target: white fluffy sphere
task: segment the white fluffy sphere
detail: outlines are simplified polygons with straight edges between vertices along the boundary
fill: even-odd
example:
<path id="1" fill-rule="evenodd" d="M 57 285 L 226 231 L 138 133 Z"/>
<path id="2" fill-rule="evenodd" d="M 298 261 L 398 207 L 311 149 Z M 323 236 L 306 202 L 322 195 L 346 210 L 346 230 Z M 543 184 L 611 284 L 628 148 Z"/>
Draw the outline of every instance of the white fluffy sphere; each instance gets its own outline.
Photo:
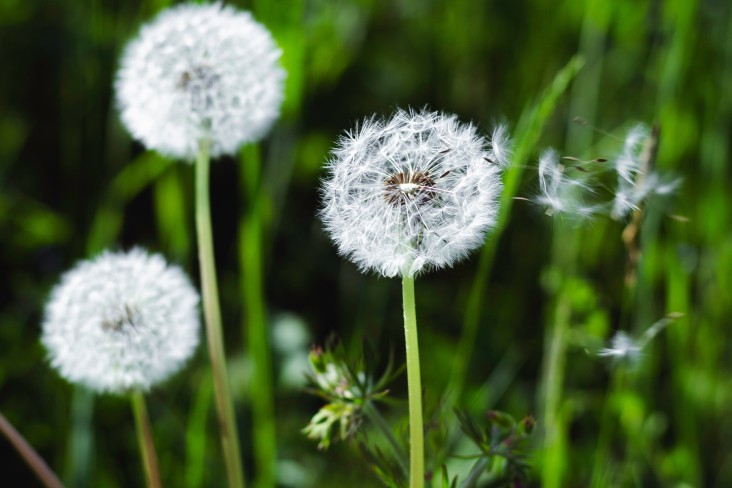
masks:
<path id="1" fill-rule="evenodd" d="M 255 141 L 264 136 L 278 116 L 284 96 L 283 84 L 285 73 L 279 62 L 281 52 L 267 29 L 253 19 L 249 13 L 218 4 L 208 5 L 183 4 L 164 11 L 142 28 L 138 36 L 128 44 L 122 57 L 116 81 L 117 103 L 124 123 L 132 135 L 150 148 L 170 157 L 193 159 L 203 138 L 211 140 L 211 156 L 235 153 L 243 143 Z"/>
<path id="2" fill-rule="evenodd" d="M 95 391 L 121 393 L 133 390 L 146 390 L 178 371 L 193 353 L 199 341 L 200 322 L 198 308 L 199 296 L 180 267 L 168 265 L 162 256 L 148 253 L 140 249 L 134 249 L 127 253 L 106 252 L 92 260 L 82 261 L 62 276 L 60 283 L 54 289 L 46 306 L 43 326 L 42 341 L 48 351 L 52 366 L 67 380 L 84 385 Z"/>
<path id="3" fill-rule="evenodd" d="M 385 276 L 405 275 L 412 276 L 424 270 L 449 266 L 483 243 L 487 230 L 495 224 L 502 185 L 500 177 L 501 168 L 508 154 L 506 130 L 499 130 L 491 145 L 477 134 L 474 126 L 460 123 L 455 116 L 425 111 L 418 112 L 398 110 L 390 120 L 367 119 L 355 131 L 348 133 L 340 139 L 327 165 L 327 176 L 323 184 L 323 206 L 321 217 L 341 253 L 347 256 L 364 270 L 374 270 Z"/>

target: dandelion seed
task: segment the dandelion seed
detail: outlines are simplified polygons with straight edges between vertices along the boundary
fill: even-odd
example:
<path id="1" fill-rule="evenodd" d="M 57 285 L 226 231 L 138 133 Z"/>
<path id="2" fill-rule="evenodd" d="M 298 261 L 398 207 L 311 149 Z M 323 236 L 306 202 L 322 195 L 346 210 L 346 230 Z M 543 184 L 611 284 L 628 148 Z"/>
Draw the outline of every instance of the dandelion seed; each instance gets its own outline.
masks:
<path id="1" fill-rule="evenodd" d="M 351 259 L 363 270 L 374 270 L 385 276 L 413 276 L 425 270 L 449 266 L 483 243 L 487 231 L 495 224 L 498 207 L 497 199 L 501 191 L 500 166 L 489 162 L 493 160 L 505 165 L 509 144 L 505 129 L 495 130 L 493 143 L 489 146 L 472 125 L 459 123 L 455 116 L 432 112 L 399 110 L 389 120 L 367 119 L 353 131 L 341 137 L 327 165 L 327 176 L 322 186 L 323 202 L 321 217 L 341 253 Z"/>
<path id="2" fill-rule="evenodd" d="M 657 135 L 642 124 L 638 124 L 629 131 L 625 139 L 623 150 L 613 163 L 617 174 L 617 186 L 612 205 L 611 217 L 617 220 L 622 219 L 632 212 L 639 209 L 643 202 L 653 195 L 669 195 L 675 192 L 681 183 L 681 179 L 670 179 L 651 171 L 652 161 L 652 147 L 657 144 Z"/>
<path id="3" fill-rule="evenodd" d="M 673 312 L 653 324 L 637 339 L 632 337 L 624 331 L 619 331 L 615 333 L 610 342 L 610 347 L 600 349 L 597 353 L 598 356 L 611 358 L 618 361 L 626 361 L 632 364 L 636 364 L 641 357 L 644 349 L 653 338 L 673 321 L 684 316 L 684 314 Z"/>
<path id="4" fill-rule="evenodd" d="M 500 166 L 505 168 L 509 166 L 512 152 L 511 142 L 507 127 L 504 125 L 498 125 L 494 130 L 491 137 L 491 152 L 495 161 L 497 161 Z"/>
<path id="5" fill-rule="evenodd" d="M 201 139 L 210 139 L 212 156 L 234 153 L 244 143 L 255 141 L 264 135 L 278 116 L 283 97 L 283 81 L 286 75 L 279 63 L 281 53 L 267 29 L 252 18 L 250 14 L 220 4 L 206 5 L 182 4 L 165 11 L 142 28 L 137 38 L 129 43 L 122 58 L 116 82 L 116 97 L 122 120 L 132 135 L 150 148 L 170 157 L 194 159 Z"/>
<path id="6" fill-rule="evenodd" d="M 54 288 L 45 310 L 42 341 L 48 351 L 51 364 L 63 378 L 99 392 L 125 393 L 132 390 L 146 390 L 178 371 L 194 352 L 199 340 L 198 295 L 181 269 L 167 264 L 161 255 L 147 253 L 139 248 L 126 253 L 105 252 L 93 260 L 83 261 L 62 276 L 60 283 Z"/>
<path id="7" fill-rule="evenodd" d="M 561 164 L 559 154 L 555 151 L 550 149 L 543 152 L 539 160 L 538 168 L 539 184 L 539 194 L 534 197 L 533 201 L 546 209 L 546 215 L 560 215 L 584 220 L 591 217 L 602 208 L 598 205 L 587 204 L 584 199 L 585 194 L 594 194 L 594 191 L 582 176 L 570 177 L 565 174 L 565 167 Z"/>
<path id="8" fill-rule="evenodd" d="M 610 357 L 619 360 L 621 359 L 631 361 L 636 361 L 641 355 L 642 348 L 633 338 L 623 331 L 619 331 L 612 337 L 610 347 L 608 348 L 603 348 L 598 351 L 597 355 L 603 357 Z"/>

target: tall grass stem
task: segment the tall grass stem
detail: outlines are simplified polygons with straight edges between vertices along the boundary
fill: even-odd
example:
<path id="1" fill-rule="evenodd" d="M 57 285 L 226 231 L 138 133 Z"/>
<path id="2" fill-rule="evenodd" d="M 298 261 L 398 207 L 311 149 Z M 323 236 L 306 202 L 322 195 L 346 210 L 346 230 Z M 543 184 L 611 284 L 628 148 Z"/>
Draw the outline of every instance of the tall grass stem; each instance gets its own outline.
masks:
<path id="1" fill-rule="evenodd" d="M 469 366 L 477 336 L 482 314 L 482 307 L 485 302 L 485 290 L 500 236 L 507 225 L 514 201 L 513 197 L 517 194 L 526 162 L 540 139 L 545 123 L 554 112 L 562 96 L 585 63 L 583 56 L 576 55 L 557 73 L 552 82 L 535 101 L 524 109 L 515 131 L 516 143 L 511 165 L 504 175 L 504 189 L 501 199 L 498 221 L 490 237 L 482 248 L 477 270 L 470 289 L 463 318 L 463 325 L 454 360 L 452 373 L 449 385 L 452 396 L 458 401 L 462 397 Z"/>
<path id="2" fill-rule="evenodd" d="M 245 210 L 239 226 L 239 255 L 241 274 L 241 289 L 245 306 L 245 316 L 244 333 L 247 340 L 247 352 L 253 363 L 253 371 L 250 384 L 250 399 L 252 407 L 254 452 L 256 470 L 255 487 L 260 488 L 270 488 L 275 486 L 276 447 L 276 427 L 273 376 L 263 287 L 263 251 L 262 253 L 264 196 L 260 189 L 260 157 L 256 146 L 250 146 L 244 150 L 246 158 L 241 167 L 243 184 L 247 194 L 248 206 Z"/>
<path id="3" fill-rule="evenodd" d="M 146 479 L 148 488 L 162 488 L 160 477 L 159 465 L 154 443 L 149 416 L 147 411 L 143 394 L 138 391 L 131 393 L 131 402 L 135 420 L 136 432 L 145 472 Z"/>

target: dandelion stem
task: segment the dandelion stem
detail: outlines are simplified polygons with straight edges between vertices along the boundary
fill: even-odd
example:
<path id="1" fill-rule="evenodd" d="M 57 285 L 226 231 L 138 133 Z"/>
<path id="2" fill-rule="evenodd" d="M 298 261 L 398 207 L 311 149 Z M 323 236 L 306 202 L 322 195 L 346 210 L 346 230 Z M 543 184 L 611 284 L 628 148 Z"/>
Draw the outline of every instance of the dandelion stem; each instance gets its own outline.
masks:
<path id="1" fill-rule="evenodd" d="M 200 143 L 196 166 L 196 222 L 201 280 L 202 284 L 203 304 L 218 417 L 229 486 L 239 488 L 244 486 L 244 481 L 234 408 L 227 376 L 217 284 L 212 234 L 209 194 L 209 149 L 210 141 L 203 139 Z"/>
<path id="2" fill-rule="evenodd" d="M 63 488 L 62 484 L 56 475 L 27 441 L 0 412 L 0 430 L 10 442 L 34 472 L 41 482 L 48 488 Z"/>
<path id="3" fill-rule="evenodd" d="M 140 450 L 143 462 L 147 484 L 148 488 L 161 488 L 159 466 L 153 439 L 150 421 L 147 411 L 143 394 L 139 391 L 136 391 L 131 394 L 132 407 L 135 419 L 136 431 Z"/>
<path id="4" fill-rule="evenodd" d="M 414 287 L 414 278 L 405 275 L 402 279 L 403 302 L 405 333 L 408 390 L 410 437 L 410 488 L 422 488 L 424 484 L 424 448 L 422 410 L 422 396 L 418 342 Z"/>
<path id="5" fill-rule="evenodd" d="M 407 460 L 406 453 L 395 437 L 389 424 L 379 412 L 372 402 L 366 401 L 364 408 L 364 413 L 368 418 L 385 436 L 392 448 L 397 461 L 406 476 L 408 472 L 406 458 Z"/>
<path id="6" fill-rule="evenodd" d="M 252 404 L 254 452 L 256 467 L 255 487 L 260 488 L 272 488 L 275 484 L 276 444 L 276 429 L 273 378 L 263 289 L 262 256 L 262 244 L 263 226 L 261 214 L 263 207 L 263 196 L 258 190 L 260 159 L 256 146 L 251 146 L 245 149 L 249 160 L 242 167 L 242 175 L 248 196 L 249 207 L 240 222 L 239 231 L 239 256 L 241 272 L 241 286 L 245 307 L 245 335 L 247 339 L 247 351 L 253 362 L 254 367 L 250 387 L 250 400 Z"/>

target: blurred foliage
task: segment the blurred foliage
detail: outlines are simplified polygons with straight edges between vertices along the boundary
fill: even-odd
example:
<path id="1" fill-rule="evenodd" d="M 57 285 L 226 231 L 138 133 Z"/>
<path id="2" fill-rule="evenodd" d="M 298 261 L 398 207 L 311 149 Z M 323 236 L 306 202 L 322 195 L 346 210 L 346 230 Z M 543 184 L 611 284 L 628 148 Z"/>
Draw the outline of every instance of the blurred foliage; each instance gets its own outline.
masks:
<path id="1" fill-rule="evenodd" d="M 531 194 L 538 185 L 530 167 L 544 146 L 580 158 L 610 157 L 618 150 L 625 130 L 638 120 L 661 127 L 657 166 L 684 178 L 680 192 L 670 203 L 647 206 L 640 234 L 641 256 L 635 285 L 626 286 L 623 223 L 600 219 L 582 226 L 555 220 L 518 200 L 504 210 L 505 223 L 480 255 L 452 269 L 426 275 L 416 283 L 426 418 L 443 420 L 433 431 L 449 448 L 428 451 L 435 485 L 469 473 L 473 463 L 445 453 L 473 454 L 476 448 L 461 434 L 452 406 L 474 417 L 497 408 L 515 417 L 537 413 L 536 436 L 552 431 L 554 448 L 539 457 L 535 484 L 546 486 L 732 486 L 732 363 L 732 299 L 731 153 L 732 113 L 732 3 L 723 0 L 607 1 L 343 0 L 230 2 L 251 11 L 275 33 L 289 74 L 283 118 L 260 146 L 263 194 L 265 302 L 273 349 L 278 445 L 278 478 L 281 486 L 380 486 L 354 441 L 322 452 L 300 432 L 322 403 L 303 392 L 309 345 L 336 333 L 351 354 L 367 341 L 379 352 L 382 368 L 393 350 L 396 365 L 404 361 L 399 283 L 363 274 L 337 255 L 316 217 L 319 172 L 335 137 L 365 115 L 390 113 L 395 106 L 423 106 L 453 112 L 488 131 L 493 120 L 506 120 L 515 129 L 522 169 L 514 171 L 509 197 Z M 172 1 L 124 1 L 2 0 L 0 12 L 0 276 L 0 409 L 72 487 L 142 486 L 143 480 L 128 401 L 113 396 L 91 397 L 62 381 L 48 366 L 38 340 L 45 298 L 61 272 L 104 247 L 146 246 L 181 264 L 197 279 L 192 209 L 192 166 L 166 161 L 130 140 L 115 114 L 112 87 L 119 52 L 141 24 Z M 164 483 L 170 486 L 222 486 L 223 472 L 204 347 L 183 373 L 147 396 Z M 240 325 L 245 314 L 241 301 L 237 232 L 246 190 L 237 174 L 245 158 L 223 158 L 212 166 L 212 209 L 226 336 L 247 470 L 251 476 L 251 411 L 246 394 L 250 373 Z M 637 336 L 669 312 L 685 313 L 648 345 L 638 369 L 619 369 L 590 353 L 618 329 Z M 456 383 L 452 373 L 468 306 L 477 323 L 459 379 L 461 393 L 442 403 Z M 5 441 L 0 441 L 4 479 L 30 487 L 37 481 Z M 541 97 L 572 58 L 585 61 L 554 98 Z M 395 403 L 384 413 L 406 445 L 406 404 Z M 401 376 L 390 387 L 389 398 L 406 399 L 406 382 Z M 578 115 L 598 130 L 571 122 Z"/>

